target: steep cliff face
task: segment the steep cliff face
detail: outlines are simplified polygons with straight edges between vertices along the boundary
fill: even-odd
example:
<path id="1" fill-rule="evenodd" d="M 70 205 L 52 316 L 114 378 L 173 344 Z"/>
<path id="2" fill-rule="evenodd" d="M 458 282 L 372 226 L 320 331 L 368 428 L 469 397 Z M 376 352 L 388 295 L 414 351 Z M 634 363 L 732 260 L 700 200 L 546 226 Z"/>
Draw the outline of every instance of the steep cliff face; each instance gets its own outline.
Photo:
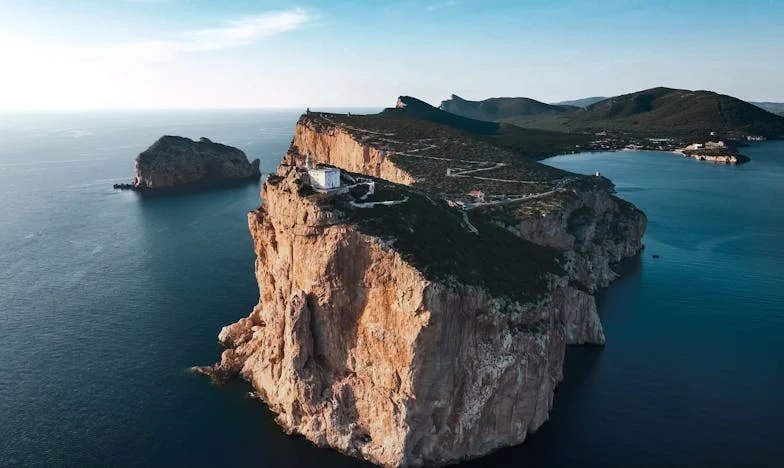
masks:
<path id="1" fill-rule="evenodd" d="M 605 338 L 592 293 L 615 278 L 613 264 L 640 251 L 646 216 L 633 206 L 611 195 L 604 180 L 567 177 L 530 203 L 488 205 L 487 209 L 461 210 L 421 188 L 416 176 L 395 165 L 392 150 L 363 141 L 362 135 L 372 133 L 375 142 L 399 137 L 303 117 L 297 125 L 294 140 L 277 173 L 262 185 L 263 206 L 248 215 L 249 227 L 254 240 L 260 300 L 250 316 L 222 329 L 218 339 L 226 349 L 217 364 L 195 369 L 220 382 L 238 375 L 250 382 L 287 431 L 304 435 L 309 440 L 385 466 L 439 465 L 482 455 L 522 441 L 545 422 L 553 403 L 554 388 L 561 379 L 566 344 L 604 344 Z M 393 181 L 403 186 L 376 180 L 376 190 L 405 203 L 377 208 L 359 208 L 351 192 L 331 197 L 305 188 L 301 167 L 308 152 L 317 161 Z M 539 202 L 544 207 L 542 213 L 532 209 Z"/>
<path id="2" fill-rule="evenodd" d="M 236 148 L 212 142 L 205 138 L 195 141 L 183 137 L 163 136 L 136 158 L 131 188 L 142 190 L 154 190 L 205 183 L 236 180 L 256 180 L 260 178 L 259 159 L 249 162 L 244 152 Z"/>
<path id="3" fill-rule="evenodd" d="M 543 216 L 521 216 L 514 222 L 507 222 L 507 227 L 521 237 L 540 245 L 556 248 L 564 252 L 567 260 L 566 268 L 574 280 L 591 292 L 608 285 L 618 276 L 612 268 L 617 263 L 636 254 L 642 247 L 641 240 L 647 226 L 647 217 L 631 204 L 612 195 L 605 189 L 585 189 L 568 192 L 559 201 L 561 205 L 557 210 L 550 210 Z M 292 147 L 286 158 L 286 162 L 292 164 L 304 164 L 304 154 L 311 153 L 315 161 L 383 178 L 397 183 L 409 185 L 416 183 L 414 176 L 396 166 L 390 158 L 391 153 L 365 144 L 345 128 L 338 125 L 321 125 L 312 119 L 302 118 L 297 125 Z"/>
<path id="4" fill-rule="evenodd" d="M 528 217 L 506 227 L 522 237 L 538 244 L 555 248 L 563 252 L 566 260 L 565 267 L 570 275 L 571 279 L 592 293 L 598 289 L 607 286 L 618 276 L 612 267 L 624 259 L 634 255 L 642 249 L 641 240 L 647 226 L 647 219 L 645 215 L 629 203 L 601 190 L 586 190 L 567 193 L 561 198 L 562 204 L 558 210 L 552 210 L 544 216 Z"/>
<path id="5" fill-rule="evenodd" d="M 397 167 L 388 159 L 389 153 L 372 146 L 363 144 L 362 140 L 356 138 L 343 128 L 336 125 L 323 126 L 314 120 L 302 118 L 296 126 L 292 147 L 297 149 L 300 155 L 312 154 L 316 162 L 333 165 L 352 172 L 361 173 L 391 181 L 396 183 L 410 185 L 415 181 L 411 175 Z"/>
<path id="6" fill-rule="evenodd" d="M 300 196 L 297 171 L 281 166 L 280 177 L 272 177 L 263 185 L 264 206 L 248 215 L 257 256 L 256 271 L 261 299 L 249 317 L 222 329 L 219 339 L 226 348 L 220 363 L 200 370 L 220 381 L 237 374 L 250 381 L 277 416 L 277 421 L 288 431 L 301 434 L 315 442 L 387 466 L 441 464 L 487 453 L 501 447 L 519 443 L 547 419 L 556 385 L 561 379 L 568 319 L 575 335 L 601 334 L 600 324 L 584 325 L 590 318 L 575 320 L 570 314 L 581 315 L 589 295 L 569 286 L 566 278 L 550 275 L 541 299 L 527 302 L 491 294 L 483 287 L 452 281 L 432 280 L 406 260 L 390 241 L 366 234 L 344 219 L 344 214 Z"/>

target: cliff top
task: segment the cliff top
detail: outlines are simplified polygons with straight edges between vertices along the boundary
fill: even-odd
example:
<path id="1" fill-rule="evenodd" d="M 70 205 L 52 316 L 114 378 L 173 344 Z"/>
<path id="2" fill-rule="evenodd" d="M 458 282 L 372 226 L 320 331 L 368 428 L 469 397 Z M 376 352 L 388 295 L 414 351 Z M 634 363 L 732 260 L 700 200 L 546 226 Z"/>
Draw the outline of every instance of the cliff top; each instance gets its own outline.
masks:
<path id="1" fill-rule="evenodd" d="M 318 131 L 326 131 L 331 128 L 340 129 L 347 132 L 362 145 L 372 147 L 387 153 L 389 158 L 396 166 L 412 175 L 415 180 L 414 187 L 432 193 L 438 197 L 455 199 L 475 190 L 491 196 L 516 197 L 538 195 L 565 188 L 595 187 L 611 190 L 613 186 L 605 179 L 578 175 L 535 162 L 515 152 L 495 145 L 464 131 L 434 122 L 412 118 L 406 115 L 391 113 L 364 115 L 321 113 L 309 113 L 300 118 L 299 123 Z"/>
<path id="2" fill-rule="evenodd" d="M 153 158 L 184 152 L 188 152 L 209 154 L 211 157 L 222 156 L 234 158 L 235 157 L 241 157 L 247 159 L 245 153 L 237 148 L 219 143 L 212 142 L 209 138 L 203 137 L 196 141 L 186 137 L 169 135 L 164 135 L 157 140 L 147 149 L 138 155 L 137 160 L 142 161 Z"/>
<path id="3" fill-rule="evenodd" d="M 360 232 L 377 238 L 396 251 L 428 279 L 447 283 L 452 280 L 484 288 L 494 296 L 504 296 L 521 301 L 536 300 L 549 291 L 549 274 L 564 274 L 560 265 L 560 254 L 555 250 L 532 243 L 515 235 L 497 224 L 493 215 L 487 215 L 481 210 L 457 210 L 446 201 L 411 187 L 360 174 L 342 173 L 354 179 L 372 180 L 375 187 L 373 195 L 368 197 L 366 189 L 356 186 L 347 193 L 330 196 L 308 190 L 301 171 L 283 165 L 279 171 L 280 176 L 272 176 L 266 181 L 272 190 L 287 192 L 316 205 L 322 210 L 330 212 L 337 223 L 356 227 Z"/>

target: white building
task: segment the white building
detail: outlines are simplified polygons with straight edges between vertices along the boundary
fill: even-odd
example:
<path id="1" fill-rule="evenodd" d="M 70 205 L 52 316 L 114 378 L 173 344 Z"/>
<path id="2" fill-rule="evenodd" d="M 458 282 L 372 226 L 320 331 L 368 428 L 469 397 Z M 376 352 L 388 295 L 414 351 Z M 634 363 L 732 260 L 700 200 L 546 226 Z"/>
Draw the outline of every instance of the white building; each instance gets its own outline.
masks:
<path id="1" fill-rule="evenodd" d="M 309 169 L 308 174 L 313 188 L 323 190 L 327 190 L 339 188 L 341 184 L 340 179 L 340 169 L 334 168 L 318 168 L 316 169 Z"/>
<path id="2" fill-rule="evenodd" d="M 338 188 L 341 186 L 341 171 L 337 168 L 319 168 L 315 167 L 311 153 L 309 151 L 306 156 L 305 166 L 311 186 L 315 189 L 320 190 L 330 190 Z"/>

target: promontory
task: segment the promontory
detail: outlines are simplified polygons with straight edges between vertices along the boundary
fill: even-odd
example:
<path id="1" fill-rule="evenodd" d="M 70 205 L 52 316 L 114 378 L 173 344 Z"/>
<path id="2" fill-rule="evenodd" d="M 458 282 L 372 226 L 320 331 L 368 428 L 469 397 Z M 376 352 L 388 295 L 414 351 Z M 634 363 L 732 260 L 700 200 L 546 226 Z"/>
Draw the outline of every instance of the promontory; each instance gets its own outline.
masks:
<path id="1" fill-rule="evenodd" d="M 548 420 L 568 344 L 604 344 L 605 337 L 593 294 L 617 277 L 616 265 L 639 252 L 647 218 L 638 208 L 614 195 L 612 182 L 602 177 L 578 175 L 549 167 L 460 130 L 410 114 L 404 97 L 395 108 L 373 115 L 306 113 L 298 121 L 292 143 L 277 172 L 262 184 L 263 205 L 247 215 L 256 255 L 255 271 L 261 298 L 249 316 L 223 328 L 218 337 L 224 350 L 217 364 L 194 368 L 221 383 L 238 376 L 250 382 L 287 432 L 300 434 L 315 443 L 385 466 L 441 465 L 480 456 L 506 446 L 521 443 Z"/>
<path id="2" fill-rule="evenodd" d="M 243 181 L 260 179 L 259 159 L 249 162 L 245 153 L 237 148 L 213 142 L 206 138 L 195 141 L 188 138 L 176 136 L 163 136 L 137 157 L 135 161 L 132 184 L 116 184 L 114 188 L 144 191 L 152 191 L 185 187 L 191 188 L 208 187 Z"/>

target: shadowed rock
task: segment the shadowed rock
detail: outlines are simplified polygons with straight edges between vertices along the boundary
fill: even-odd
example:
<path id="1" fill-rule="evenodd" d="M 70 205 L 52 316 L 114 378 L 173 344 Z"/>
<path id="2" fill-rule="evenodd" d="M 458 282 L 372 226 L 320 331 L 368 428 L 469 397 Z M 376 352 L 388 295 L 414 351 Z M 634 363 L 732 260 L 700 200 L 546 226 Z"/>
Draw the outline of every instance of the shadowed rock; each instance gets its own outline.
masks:
<path id="1" fill-rule="evenodd" d="M 144 191 L 156 191 L 165 189 L 221 186 L 240 181 L 260 179 L 259 159 L 249 162 L 244 152 L 236 148 L 213 142 L 206 138 L 195 141 L 188 138 L 175 136 L 163 136 L 136 158 L 132 184 L 116 184 L 114 188 Z"/>

